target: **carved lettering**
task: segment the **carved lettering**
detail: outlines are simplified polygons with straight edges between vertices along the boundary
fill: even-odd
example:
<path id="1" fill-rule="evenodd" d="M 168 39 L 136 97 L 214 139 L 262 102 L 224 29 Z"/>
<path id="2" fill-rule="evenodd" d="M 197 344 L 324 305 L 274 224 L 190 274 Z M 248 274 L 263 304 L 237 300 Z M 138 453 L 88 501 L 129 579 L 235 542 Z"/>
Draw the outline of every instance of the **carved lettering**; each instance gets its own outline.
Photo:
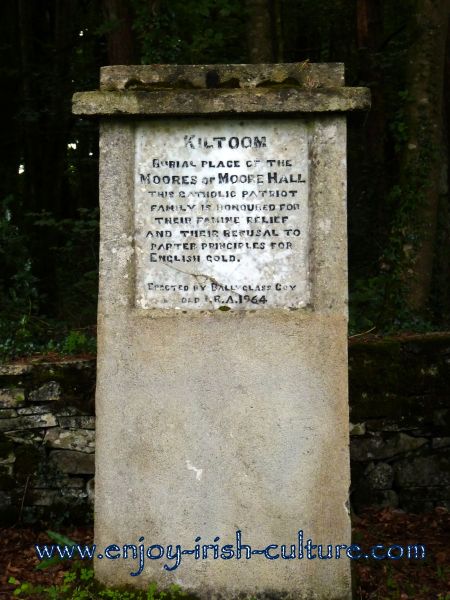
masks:
<path id="1" fill-rule="evenodd" d="M 308 158 L 307 129 L 297 121 L 228 121 L 207 122 L 176 121 L 161 123 L 141 123 L 136 132 L 135 240 L 136 256 L 136 305 L 141 308 L 214 310 L 220 308 L 231 310 L 305 307 L 309 301 L 309 257 Z"/>

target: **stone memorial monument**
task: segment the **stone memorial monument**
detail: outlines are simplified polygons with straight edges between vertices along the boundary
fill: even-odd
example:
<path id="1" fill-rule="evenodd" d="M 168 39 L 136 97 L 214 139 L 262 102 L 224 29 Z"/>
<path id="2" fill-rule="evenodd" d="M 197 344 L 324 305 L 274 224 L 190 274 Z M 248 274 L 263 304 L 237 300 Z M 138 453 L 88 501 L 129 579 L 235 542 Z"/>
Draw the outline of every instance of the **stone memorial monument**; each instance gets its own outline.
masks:
<path id="1" fill-rule="evenodd" d="M 341 64 L 276 64 L 272 65 L 157 66 L 115 66 L 102 68 L 100 91 L 74 94 L 74 113 L 100 117 L 100 186 L 101 226 L 98 352 L 95 535 L 97 547 L 96 574 L 102 582 L 146 587 L 153 580 L 163 589 L 174 583 L 202 598 L 350 599 L 350 562 L 344 548 L 350 544 L 347 365 L 346 122 L 346 111 L 369 108 L 368 90 L 345 87 Z"/>

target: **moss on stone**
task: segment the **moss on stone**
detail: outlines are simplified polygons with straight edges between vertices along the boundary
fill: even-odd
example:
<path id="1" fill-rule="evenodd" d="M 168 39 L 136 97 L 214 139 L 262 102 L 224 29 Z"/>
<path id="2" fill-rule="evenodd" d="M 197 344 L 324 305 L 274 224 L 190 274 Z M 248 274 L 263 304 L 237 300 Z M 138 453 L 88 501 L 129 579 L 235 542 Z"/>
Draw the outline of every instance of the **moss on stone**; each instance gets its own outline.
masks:
<path id="1" fill-rule="evenodd" d="M 349 88 L 345 87 L 309 89 L 291 85 L 277 84 L 277 87 L 260 87 L 249 89 L 198 89 L 190 90 L 160 89 L 124 91 L 97 91 L 76 93 L 73 97 L 73 113 L 81 115 L 110 117 L 140 115 L 191 115 L 214 114 L 289 114 L 335 112 L 344 112 L 361 109 L 366 111 L 370 106 L 370 91 L 365 88 Z"/>

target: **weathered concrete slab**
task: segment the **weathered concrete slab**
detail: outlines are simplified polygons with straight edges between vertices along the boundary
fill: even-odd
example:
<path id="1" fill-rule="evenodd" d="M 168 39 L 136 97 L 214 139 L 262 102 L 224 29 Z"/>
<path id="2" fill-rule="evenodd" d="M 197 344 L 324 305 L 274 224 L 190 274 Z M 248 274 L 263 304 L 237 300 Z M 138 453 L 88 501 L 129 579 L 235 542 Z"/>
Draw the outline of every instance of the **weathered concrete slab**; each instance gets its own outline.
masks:
<path id="1" fill-rule="evenodd" d="M 326 88 L 315 90 L 307 90 L 288 86 L 281 89 L 275 87 L 231 90 L 182 90 L 177 93 L 165 90 L 112 92 L 108 91 L 80 92 L 73 95 L 73 110 L 74 114 L 109 116 L 132 115 L 178 115 L 250 113 L 261 114 L 281 113 L 343 112 L 370 108 L 370 92 L 365 88 Z"/>
<path id="2" fill-rule="evenodd" d="M 344 85 L 344 65 L 340 63 L 311 63 L 306 61 L 299 63 L 291 63 L 248 65 L 221 64 L 207 65 L 152 65 L 150 69 L 147 65 L 122 65 L 106 66 L 101 69 L 100 89 L 105 91 L 136 90 L 146 90 L 166 88 L 170 89 L 241 88 L 269 87 L 276 84 L 280 85 L 301 86 L 307 89 L 322 87 L 336 87 Z"/>

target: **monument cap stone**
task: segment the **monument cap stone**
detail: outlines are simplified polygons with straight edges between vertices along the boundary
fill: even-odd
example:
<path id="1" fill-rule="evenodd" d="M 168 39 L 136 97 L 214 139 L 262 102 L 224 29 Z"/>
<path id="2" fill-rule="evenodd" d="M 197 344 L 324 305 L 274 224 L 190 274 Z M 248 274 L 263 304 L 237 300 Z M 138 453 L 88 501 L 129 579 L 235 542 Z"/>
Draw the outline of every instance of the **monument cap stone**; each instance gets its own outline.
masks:
<path id="1" fill-rule="evenodd" d="M 201 598 L 303 598 L 342 599 L 351 597 L 349 559 L 335 559 L 335 545 L 350 544 L 347 365 L 346 111 L 370 107 L 368 90 L 344 87 L 343 65 L 299 63 L 270 65 L 114 66 L 102 68 L 100 91 L 74 94 L 74 114 L 101 117 L 100 156 L 100 195 L 101 217 L 98 347 L 95 533 L 97 548 L 118 547 L 121 560 L 96 560 L 96 576 L 106 583 L 146 587 L 151 580 L 164 588 L 175 582 Z M 320 556 L 326 556 L 333 544 L 333 560 L 310 557 L 311 544 L 320 545 Z M 135 544 L 135 561 L 124 547 Z"/>
<path id="2" fill-rule="evenodd" d="M 367 88 L 354 88 L 344 87 L 343 64 L 313 64 L 305 63 L 266 65 L 217 65 L 185 66 L 159 65 L 149 66 L 110 66 L 102 68 L 100 91 L 74 93 L 73 110 L 75 114 L 110 116 L 129 115 L 154 115 L 231 114 L 235 113 L 246 114 L 337 112 L 370 108 L 370 94 Z"/>

